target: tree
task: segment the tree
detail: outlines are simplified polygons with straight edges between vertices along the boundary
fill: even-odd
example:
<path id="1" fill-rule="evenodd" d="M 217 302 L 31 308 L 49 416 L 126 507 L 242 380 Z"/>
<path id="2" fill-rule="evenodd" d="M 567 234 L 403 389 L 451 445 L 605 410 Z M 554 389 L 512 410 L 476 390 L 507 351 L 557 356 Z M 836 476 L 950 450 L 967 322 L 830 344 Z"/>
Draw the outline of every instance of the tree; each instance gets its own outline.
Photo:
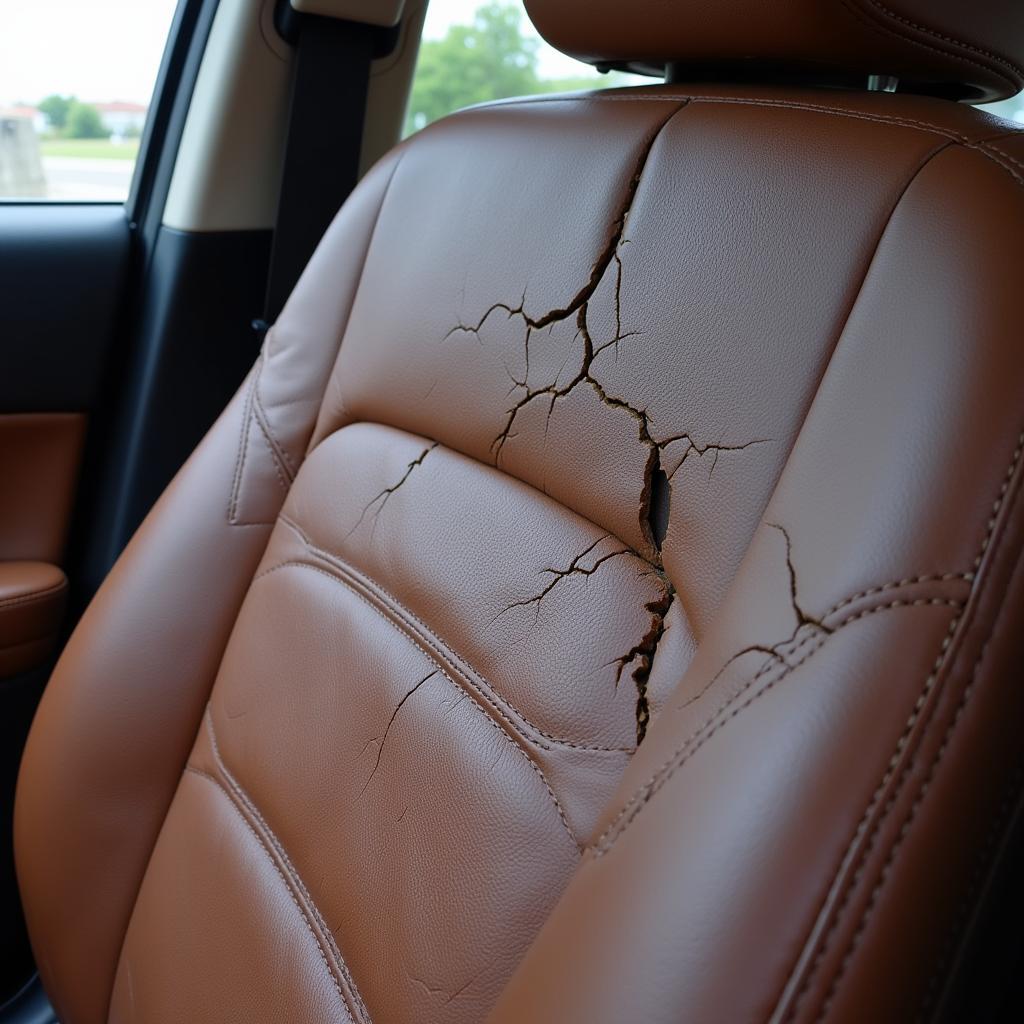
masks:
<path id="1" fill-rule="evenodd" d="M 422 43 L 408 111 L 406 131 L 413 131 L 463 106 L 509 96 L 531 94 L 542 90 L 537 71 L 537 41 L 524 36 L 521 27 L 521 10 L 519 6 L 493 2 L 478 8 L 471 25 L 453 25 L 441 40 L 427 40 Z"/>
<path id="2" fill-rule="evenodd" d="M 93 106 L 74 100 L 71 104 L 68 112 L 64 134 L 67 138 L 78 139 L 94 139 L 109 138 L 110 132 L 104 125 L 99 111 Z"/>
<path id="3" fill-rule="evenodd" d="M 45 116 L 48 126 L 56 132 L 61 132 L 65 129 L 70 109 L 75 100 L 73 96 L 63 96 L 56 94 L 51 94 L 42 100 L 38 105 L 39 111 Z"/>

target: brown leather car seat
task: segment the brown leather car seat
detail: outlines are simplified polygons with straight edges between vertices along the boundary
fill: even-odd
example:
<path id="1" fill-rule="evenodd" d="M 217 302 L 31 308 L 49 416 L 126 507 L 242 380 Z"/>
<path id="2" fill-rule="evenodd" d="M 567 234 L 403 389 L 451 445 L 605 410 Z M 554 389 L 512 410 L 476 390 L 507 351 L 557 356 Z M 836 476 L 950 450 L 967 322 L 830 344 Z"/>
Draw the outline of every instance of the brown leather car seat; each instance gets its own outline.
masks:
<path id="1" fill-rule="evenodd" d="M 1024 7 L 1015 0 L 675 0 L 530 0 L 537 27 L 565 51 L 596 61 L 671 62 L 675 73 L 744 84 L 685 84 L 506 102 L 449 117 L 402 145 L 367 176 L 332 225 L 242 389 L 142 527 L 79 625 L 46 692 L 24 757 L 16 820 L 19 875 L 39 969 L 64 1022 L 528 1022 L 909 1021 L 936 1013 L 1021 791 L 1022 544 L 1024 143 L 1010 125 L 949 98 L 996 98 L 1023 86 Z M 867 90 L 868 73 L 947 98 Z"/>

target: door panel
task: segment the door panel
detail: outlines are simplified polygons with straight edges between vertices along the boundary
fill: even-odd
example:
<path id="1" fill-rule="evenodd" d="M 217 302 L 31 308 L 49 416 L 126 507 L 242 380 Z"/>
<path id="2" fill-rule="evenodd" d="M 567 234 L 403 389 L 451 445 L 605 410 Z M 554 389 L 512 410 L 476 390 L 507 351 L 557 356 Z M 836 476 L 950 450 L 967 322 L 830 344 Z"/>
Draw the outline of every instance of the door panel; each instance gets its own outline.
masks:
<path id="1" fill-rule="evenodd" d="M 0 413 L 31 411 L 85 412 L 95 400 L 120 303 L 130 248 L 130 228 L 122 205 L 39 204 L 0 204 Z"/>
<path id="2" fill-rule="evenodd" d="M 61 564 L 85 435 L 86 417 L 84 413 L 25 413 L 0 415 L 0 513 L 0 561 L 29 560 Z"/>

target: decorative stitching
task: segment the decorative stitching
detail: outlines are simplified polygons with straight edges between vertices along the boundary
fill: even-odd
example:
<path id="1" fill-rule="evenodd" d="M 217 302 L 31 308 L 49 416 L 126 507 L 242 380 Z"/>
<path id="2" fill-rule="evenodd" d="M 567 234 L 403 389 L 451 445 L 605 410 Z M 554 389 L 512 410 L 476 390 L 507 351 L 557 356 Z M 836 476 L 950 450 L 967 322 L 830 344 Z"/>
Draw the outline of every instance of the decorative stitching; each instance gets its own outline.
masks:
<path id="1" fill-rule="evenodd" d="M 369 1015 L 335 939 L 334 935 L 280 840 L 252 799 L 227 766 L 219 747 L 209 704 L 205 716 L 207 729 L 213 752 L 219 768 L 238 797 L 260 824 L 283 862 L 293 881 L 308 904 L 316 922 L 324 935 L 352 997 L 362 1017 L 368 1021 Z"/>
<path id="2" fill-rule="evenodd" d="M 357 591 L 348 580 L 308 562 L 290 561 L 275 566 L 260 574 L 257 579 L 286 568 L 301 568 L 318 574 L 344 587 L 359 601 L 369 608 L 386 623 L 415 645 L 437 668 L 438 672 L 462 693 L 468 693 L 467 688 L 459 683 L 447 669 L 444 663 L 411 633 L 404 629 L 393 619 Z M 475 699 L 470 703 L 525 760 L 541 780 L 569 837 L 579 852 L 581 845 L 569 823 L 562 806 L 542 769 L 533 759 L 494 719 Z M 498 714 L 514 728 L 514 724 L 492 701 L 488 701 Z M 474 688 L 469 696 L 478 695 L 487 701 L 487 696 Z M 524 736 L 525 740 L 539 746 L 536 741 Z"/>
<path id="3" fill-rule="evenodd" d="M 520 708 L 498 691 L 490 681 L 435 633 L 428 625 L 384 586 L 350 564 L 339 555 L 318 547 L 291 518 L 282 512 L 278 519 L 296 534 L 308 550 L 359 581 L 364 586 L 393 608 L 396 614 L 412 621 L 423 632 L 421 639 L 444 661 L 457 663 L 459 670 L 473 677 L 483 698 L 521 735 L 524 729 L 535 733 L 549 743 L 585 751 L 615 753 L 634 753 L 635 747 L 608 746 L 581 743 L 551 734 L 534 724 Z M 547 744 L 524 734 L 525 739 L 543 749 L 548 749 Z M 281 567 L 277 565 L 258 574 L 253 581 Z M 507 711 L 511 711 L 521 722 L 519 726 L 508 717 Z M 306 564 L 300 561 L 294 564 Z"/>
<path id="4" fill-rule="evenodd" d="M 928 791 L 957 726 L 976 687 L 978 673 L 989 647 L 991 635 L 982 648 L 972 669 L 969 683 L 962 694 L 953 717 L 946 730 L 939 748 L 883 864 L 878 880 L 872 890 L 858 926 L 851 939 L 842 961 L 826 993 L 820 1010 L 815 1019 L 818 1023 L 825 1019 L 842 979 L 852 960 L 897 855 L 910 830 L 917 813 Z M 876 836 L 898 798 L 903 779 L 901 779 L 876 825 Z M 848 893 L 854 890 L 873 846 L 870 840 L 860 869 L 848 888 Z M 909 775 L 910 769 L 908 764 L 905 774 Z"/>
<path id="5" fill-rule="evenodd" d="M 251 372 L 251 378 L 243 405 L 241 421 L 241 434 L 236 455 L 231 493 L 228 510 L 228 522 L 232 525 L 236 524 L 241 484 L 248 444 L 248 437 L 251 419 L 251 406 L 256 377 L 261 371 L 263 360 L 262 351 Z"/>
<path id="6" fill-rule="evenodd" d="M 254 420 L 258 426 L 273 463 L 276 475 L 286 490 L 290 487 L 294 476 L 293 470 L 282 458 L 283 453 L 280 449 L 276 439 L 272 434 L 261 406 L 254 400 Z"/>
<path id="7" fill-rule="evenodd" d="M 877 0 L 858 0 L 862 13 L 870 18 L 872 26 L 899 39 L 933 51 L 945 57 L 952 57 L 994 74 L 1000 75 L 998 71 L 962 53 L 952 52 L 908 35 L 889 25 L 876 21 L 880 17 L 896 22 L 914 31 L 922 33 L 956 48 L 979 55 L 1004 67 L 1018 77 L 1024 75 L 1024 70 L 1006 58 L 957 38 L 946 35 L 934 29 L 919 24 L 893 11 Z M 839 0 L 847 9 L 856 14 L 848 0 Z M 870 5 L 877 13 L 873 15 L 863 5 Z M 1008 79 L 1012 85 L 1018 85 L 1012 79 Z"/>
<path id="8" fill-rule="evenodd" d="M 908 763 L 901 774 L 894 791 L 873 830 L 861 857 L 861 861 L 833 915 L 829 928 L 817 942 L 817 952 L 803 978 L 784 1020 L 789 1021 L 795 1016 L 801 1000 L 809 989 L 827 951 L 828 944 L 839 923 L 865 868 L 874 843 L 912 768 L 912 763 Z M 901 756 L 909 737 L 909 730 L 905 729 L 885 773 L 851 839 L 833 875 L 833 881 L 815 916 L 815 922 L 825 910 L 838 882 L 838 876 L 851 852 L 863 834 L 869 820 L 876 808 L 882 792 L 891 779 L 894 760 Z M 974 561 L 975 582 L 977 572 L 994 536 L 998 517 L 1024 450 L 1024 432 L 1022 430 L 993 506 L 979 552 Z M 953 619 L 939 655 L 936 669 L 929 677 L 915 705 L 913 720 L 907 724 L 912 728 L 934 685 L 938 669 L 945 657 L 962 614 Z M 799 957 L 787 976 L 787 985 L 799 966 Z M 975 666 L 976 671 L 984 649 Z"/>
<path id="9" fill-rule="evenodd" d="M 919 120 L 861 111 L 856 111 L 808 102 L 749 97 L 723 97 L 701 96 L 692 98 L 691 103 L 728 104 L 791 109 L 821 113 L 867 121 L 925 130 L 966 145 L 971 141 L 969 137 L 952 129 Z"/>
<path id="10" fill-rule="evenodd" d="M 259 844 L 283 884 L 291 900 L 301 916 L 309 933 L 314 939 L 322 961 L 326 968 L 344 1009 L 347 1020 L 356 1024 L 355 1017 L 350 1007 L 334 970 L 329 962 L 323 947 L 307 914 L 298 901 L 292 888 L 263 839 L 238 807 L 234 798 L 221 781 L 211 774 L 190 764 L 186 766 L 186 771 L 211 782 L 223 793 L 232 809 Z"/>
<path id="11" fill-rule="evenodd" d="M 910 601 L 894 601 L 860 610 L 837 623 L 830 633 L 810 633 L 788 656 L 794 657 L 810 644 L 809 649 L 796 662 L 786 661 L 779 674 L 739 706 L 732 708 L 746 693 L 778 663 L 769 661 L 732 696 L 717 708 L 674 750 L 672 755 L 661 764 L 635 792 L 590 848 L 596 856 L 601 856 L 609 850 L 651 799 L 700 748 L 731 719 L 778 684 L 791 672 L 802 665 L 832 637 L 847 625 L 873 614 L 899 607 L 915 607 L 933 605 L 961 608 L 963 603 L 952 599 L 933 598 Z M 915 716 L 919 708 L 915 704 Z"/>
<path id="12" fill-rule="evenodd" d="M 254 388 L 254 410 L 258 421 L 274 454 L 281 462 L 282 469 L 291 481 L 293 478 L 296 467 L 285 447 L 277 437 L 272 428 L 264 405 L 259 387 L 259 379 Z"/>
<path id="13" fill-rule="evenodd" d="M 957 581 L 971 582 L 974 578 L 974 572 L 960 572 L 917 576 L 910 577 L 869 588 L 843 599 L 826 610 L 820 617 L 823 622 L 832 615 L 846 607 L 864 598 L 918 584 Z"/>
<path id="14" fill-rule="evenodd" d="M 962 615 L 956 615 L 951 620 L 935 661 L 901 733 L 881 779 L 876 787 L 832 876 L 833 880 L 814 915 L 815 922 L 821 916 L 835 892 L 839 874 L 851 851 L 867 830 L 873 814 L 881 802 L 885 789 L 893 776 L 928 697 L 933 689 Z M 801 1001 L 809 989 L 814 976 L 824 958 L 832 934 L 852 894 L 863 868 L 863 863 L 858 868 L 837 910 L 831 926 L 818 943 L 817 952 L 804 977 L 783 1020 L 793 1020 Z M 887 804 L 882 816 L 872 830 L 865 853 L 870 850 L 891 804 Z M 897 784 L 897 791 L 911 769 L 910 764 L 904 766 Z M 799 966 L 800 956 L 787 974 L 787 984 Z M 807 947 L 806 941 L 800 952 Z"/>

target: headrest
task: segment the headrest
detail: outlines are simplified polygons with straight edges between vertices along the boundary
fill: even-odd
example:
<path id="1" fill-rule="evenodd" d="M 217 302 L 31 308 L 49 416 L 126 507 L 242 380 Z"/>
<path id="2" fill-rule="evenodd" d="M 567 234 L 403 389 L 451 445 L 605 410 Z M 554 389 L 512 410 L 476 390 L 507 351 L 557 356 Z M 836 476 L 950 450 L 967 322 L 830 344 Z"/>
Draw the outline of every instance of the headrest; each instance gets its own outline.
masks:
<path id="1" fill-rule="evenodd" d="M 538 31 L 555 47 L 576 58 L 602 66 L 671 67 L 675 79 L 740 76 L 749 80 L 763 74 L 769 81 L 787 73 L 806 77 L 879 76 L 899 79 L 900 89 L 974 100 L 1004 98 L 1024 89 L 1024 0 L 622 0 L 525 0 L 526 8 Z"/>

